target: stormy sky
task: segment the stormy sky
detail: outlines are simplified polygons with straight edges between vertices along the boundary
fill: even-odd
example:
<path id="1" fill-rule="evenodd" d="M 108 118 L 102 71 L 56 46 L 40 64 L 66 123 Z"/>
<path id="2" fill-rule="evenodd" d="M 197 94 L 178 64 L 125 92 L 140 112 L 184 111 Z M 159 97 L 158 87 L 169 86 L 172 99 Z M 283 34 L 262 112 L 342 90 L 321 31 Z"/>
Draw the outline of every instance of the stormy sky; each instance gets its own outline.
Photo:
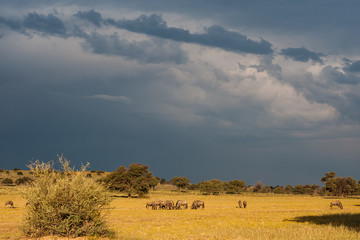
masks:
<path id="1" fill-rule="evenodd" d="M 193 182 L 215 179 L 227 180 L 240 179 L 250 185 L 259 180 L 268 185 L 321 184 L 320 179 L 327 171 L 334 171 L 341 176 L 351 176 L 359 180 L 360 154 L 360 34 L 359 0 L 316 0 L 292 1 L 280 0 L 174 1 L 170 0 L 138 1 L 34 1 L 2 0 L 0 7 L 0 168 L 9 169 L 18 168 L 25 169 L 29 161 L 37 159 L 44 161 L 56 160 L 56 154 L 62 154 L 76 166 L 89 161 L 93 170 L 114 171 L 118 166 L 139 163 L 147 164 L 155 175 L 168 180 L 175 176 L 186 176 Z"/>

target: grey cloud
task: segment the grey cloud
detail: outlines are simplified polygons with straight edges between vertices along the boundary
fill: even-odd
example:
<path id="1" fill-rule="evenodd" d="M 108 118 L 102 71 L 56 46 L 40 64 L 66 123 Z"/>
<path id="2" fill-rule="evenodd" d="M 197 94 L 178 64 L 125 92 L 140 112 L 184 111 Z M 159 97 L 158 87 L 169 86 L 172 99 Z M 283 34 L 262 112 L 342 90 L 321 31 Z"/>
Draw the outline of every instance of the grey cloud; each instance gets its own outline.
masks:
<path id="1" fill-rule="evenodd" d="M 347 65 L 349 66 L 344 67 L 344 70 L 351 72 L 360 72 L 360 61 L 354 61 L 356 62 L 351 62 L 351 63 Z"/>
<path id="2" fill-rule="evenodd" d="M 266 70 L 265 66 L 261 65 L 251 65 L 248 67 L 256 69 L 257 72 L 264 72 Z"/>
<path id="3" fill-rule="evenodd" d="M 211 47 L 217 47 L 229 51 L 244 53 L 259 54 L 264 55 L 272 53 L 271 43 L 263 39 L 256 41 L 249 39 L 246 36 L 234 31 L 230 31 L 220 26 L 211 26 L 204 29 L 206 33 L 197 33 L 193 34 L 186 30 L 180 28 L 168 27 L 167 24 L 160 15 L 153 14 L 149 16 L 143 15 L 134 20 L 121 20 L 117 21 L 113 19 L 107 19 L 106 23 L 117 27 L 123 29 L 134 32 L 141 33 L 161 38 L 177 41 L 198 44 Z"/>
<path id="4" fill-rule="evenodd" d="M 131 103 L 132 101 L 132 99 L 128 97 L 124 96 L 115 96 L 102 94 L 98 94 L 96 95 L 88 96 L 88 98 L 104 100 L 107 101 L 116 102 Z"/>
<path id="5" fill-rule="evenodd" d="M 284 57 L 289 57 L 297 61 L 306 62 L 312 60 L 315 62 L 323 63 L 323 62 L 320 57 L 325 56 L 325 55 L 321 53 L 317 53 L 309 50 L 303 47 L 301 48 L 290 48 L 282 49 L 280 53 L 280 54 L 286 56 Z"/>
<path id="6" fill-rule="evenodd" d="M 86 20 L 90 22 L 95 25 L 95 26 L 100 27 L 100 26 L 102 22 L 102 18 L 100 13 L 95 11 L 96 10 L 92 9 L 88 11 L 79 11 L 77 14 L 73 15 L 81 19 Z"/>
<path id="7" fill-rule="evenodd" d="M 40 14 L 38 14 L 34 12 L 35 13 L 29 13 L 27 17 L 25 18 L 23 22 L 23 26 L 28 29 L 34 30 L 46 35 L 48 34 L 51 35 L 65 36 L 67 32 L 67 29 L 65 25 L 62 20 L 52 14 L 48 14 L 47 16 Z"/>
<path id="8" fill-rule="evenodd" d="M 21 24 L 21 22 L 16 20 L 4 18 L 5 17 L 0 16 L 0 25 L 1 23 L 5 25 L 9 28 L 15 31 L 20 31 L 22 27 Z"/>
<path id="9" fill-rule="evenodd" d="M 39 14 L 35 13 L 30 13 L 22 20 L 18 20 L 8 19 L 0 16 L 0 23 L 2 23 L 12 30 L 28 35 L 29 35 L 28 30 L 35 31 L 43 35 L 54 35 L 64 37 L 67 35 L 67 29 L 65 25 L 61 19 L 52 14 L 45 15 Z"/>
<path id="10" fill-rule="evenodd" d="M 360 82 L 360 78 L 354 74 L 350 72 L 344 72 L 339 70 L 339 68 L 336 68 L 331 66 L 327 66 L 322 70 L 321 74 L 324 78 L 332 80 L 337 83 L 342 84 L 347 84 L 354 85 L 359 83 Z"/>
<path id="11" fill-rule="evenodd" d="M 118 35 L 114 34 L 110 36 L 101 35 L 96 33 L 94 33 L 85 38 L 85 43 L 81 45 L 86 49 L 90 49 L 94 53 L 98 54 L 111 55 L 118 55 L 126 57 L 129 59 L 135 59 L 139 61 L 145 63 L 157 63 L 168 62 L 178 64 L 184 64 L 187 60 L 187 56 L 185 52 L 179 47 L 175 44 L 171 43 L 167 43 L 162 41 L 147 41 L 131 42 L 124 39 L 120 39 Z"/>
<path id="12" fill-rule="evenodd" d="M 131 42 L 124 39 L 121 39 L 115 34 L 108 36 L 95 33 L 91 34 L 87 34 L 81 25 L 77 25 L 76 23 L 66 25 L 61 19 L 52 14 L 45 15 L 35 13 L 30 13 L 22 20 L 17 20 L 7 19 L 0 16 L 0 23 L 3 23 L 11 29 L 26 35 L 31 35 L 34 31 L 39 34 L 45 36 L 56 36 L 66 38 L 71 36 L 80 38 L 86 41 L 82 44 L 83 48 L 97 54 L 111 55 L 118 56 L 123 56 L 129 59 L 135 59 L 143 63 L 162 63 L 166 62 L 178 64 L 183 64 L 188 60 L 187 55 L 179 46 L 178 44 L 159 40 L 155 41 L 151 41 Z M 100 26 L 101 14 L 93 10 L 88 11 L 79 12 L 74 16 L 92 22 L 95 26 Z"/>

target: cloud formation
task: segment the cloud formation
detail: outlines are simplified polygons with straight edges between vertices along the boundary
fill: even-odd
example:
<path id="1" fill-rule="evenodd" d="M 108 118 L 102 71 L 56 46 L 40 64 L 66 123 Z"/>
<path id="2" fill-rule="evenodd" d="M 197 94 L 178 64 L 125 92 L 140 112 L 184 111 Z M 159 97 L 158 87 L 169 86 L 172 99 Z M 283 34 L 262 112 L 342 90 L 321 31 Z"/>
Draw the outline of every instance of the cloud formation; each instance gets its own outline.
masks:
<path id="1" fill-rule="evenodd" d="M 263 39 L 256 41 L 249 39 L 244 35 L 234 31 L 230 31 L 218 25 L 211 26 L 204 29 L 205 33 L 191 33 L 187 30 L 180 28 L 168 27 L 167 24 L 160 15 L 152 14 L 149 16 L 143 15 L 133 20 L 117 20 L 110 18 L 101 21 L 100 13 L 91 10 L 87 12 L 78 12 L 75 16 L 85 19 L 98 26 L 99 26 L 100 22 L 114 26 L 118 28 L 134 32 L 171 40 L 182 42 L 198 44 L 211 47 L 217 47 L 229 51 L 233 51 L 242 53 L 261 54 L 271 54 L 273 51 L 269 42 Z"/>
<path id="2" fill-rule="evenodd" d="M 321 53 L 317 53 L 309 50 L 303 47 L 301 48 L 290 48 L 282 49 L 280 53 L 280 54 L 290 58 L 296 61 L 305 62 L 312 60 L 312 61 L 320 63 L 324 63 L 323 62 L 321 59 L 321 57 L 325 56 L 325 55 Z"/>
<path id="3" fill-rule="evenodd" d="M 96 95 L 88 96 L 88 98 L 97 99 L 113 102 L 121 102 L 126 103 L 128 104 L 132 102 L 132 99 L 128 97 L 124 96 L 115 96 L 103 94 L 98 94 Z"/>
<path id="4" fill-rule="evenodd" d="M 94 33 L 85 37 L 85 43 L 81 45 L 86 49 L 90 49 L 93 53 L 100 54 L 119 56 L 123 56 L 129 59 L 133 59 L 137 60 L 142 63 L 154 63 L 154 64 L 167 62 L 165 63 L 184 64 L 187 60 L 187 56 L 185 52 L 176 44 L 162 41 L 129 41 L 124 39 L 120 39 L 117 34 L 110 35 L 110 36 Z"/>
<path id="5" fill-rule="evenodd" d="M 324 175 L 324 165 L 344 176 L 357 174 L 360 132 L 359 61 L 358 33 L 350 30 L 359 23 L 345 16 L 341 18 L 331 0 L 326 11 L 318 11 L 323 4 L 316 0 L 298 4 L 283 0 L 253 2 L 240 0 L 227 4 L 211 1 L 182 1 L 177 3 L 162 0 L 146 1 L 118 1 L 106 0 L 93 5 L 81 0 L 75 4 L 71 1 L 61 2 L 61 7 L 53 1 L 28 1 L 20 4 L 16 1 L 5 1 L 0 9 L 0 52 L 4 57 L 0 58 L 0 111 L 4 117 L 0 118 L 0 158 L 10 160 L 2 168 L 13 168 L 13 162 L 23 167 L 31 157 L 47 161 L 62 152 L 75 162 L 90 161 L 94 169 L 113 170 L 118 166 L 138 162 L 148 164 L 155 175 L 168 178 L 178 175 L 187 176 L 195 182 L 216 177 L 224 180 L 243 179 L 250 185 L 260 179 L 267 184 L 305 184 L 303 173 L 306 172 L 309 183 L 319 184 L 319 176 Z M 337 44 L 352 41 L 357 43 L 352 45 Z M 303 12 L 308 12 L 308 17 L 303 19 Z M 352 10 L 343 4 L 343 9 Z M 308 165 L 315 166 L 309 171 Z"/>

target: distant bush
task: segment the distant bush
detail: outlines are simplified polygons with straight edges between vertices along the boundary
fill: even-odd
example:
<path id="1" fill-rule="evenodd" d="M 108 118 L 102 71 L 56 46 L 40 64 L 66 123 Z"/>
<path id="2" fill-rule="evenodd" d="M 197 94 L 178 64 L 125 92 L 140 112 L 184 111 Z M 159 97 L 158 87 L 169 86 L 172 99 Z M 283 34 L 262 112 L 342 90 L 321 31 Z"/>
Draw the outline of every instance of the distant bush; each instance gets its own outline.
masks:
<path id="1" fill-rule="evenodd" d="M 19 171 L 18 173 L 17 171 L 17 175 L 23 175 L 23 172 Z"/>
<path id="2" fill-rule="evenodd" d="M 28 203 L 26 209 L 26 221 L 23 228 L 26 235 L 30 237 L 39 237 L 49 235 L 58 235 L 68 237 L 91 236 L 108 236 L 110 232 L 107 227 L 102 213 L 105 207 L 109 205 L 111 199 L 109 194 L 104 187 L 96 182 L 91 178 L 86 177 L 85 167 L 84 165 L 80 171 L 76 171 L 69 167 L 69 162 L 61 155 L 58 160 L 62 166 L 64 174 L 57 171 L 51 171 L 51 163 L 40 163 L 38 160 L 28 166 L 34 173 L 35 178 L 32 186 L 27 188 L 24 193 L 26 199 Z"/>
<path id="3" fill-rule="evenodd" d="M 6 179 L 3 179 L 1 183 L 4 185 L 12 185 L 13 184 L 13 180 L 9 178 L 4 178 Z"/>
<path id="4" fill-rule="evenodd" d="M 19 168 L 15 168 L 12 170 L 16 171 L 21 170 Z"/>
<path id="5" fill-rule="evenodd" d="M 20 177 L 22 178 L 17 178 L 19 179 L 15 180 L 15 184 L 18 185 L 32 184 L 33 181 L 34 180 L 29 177 Z"/>

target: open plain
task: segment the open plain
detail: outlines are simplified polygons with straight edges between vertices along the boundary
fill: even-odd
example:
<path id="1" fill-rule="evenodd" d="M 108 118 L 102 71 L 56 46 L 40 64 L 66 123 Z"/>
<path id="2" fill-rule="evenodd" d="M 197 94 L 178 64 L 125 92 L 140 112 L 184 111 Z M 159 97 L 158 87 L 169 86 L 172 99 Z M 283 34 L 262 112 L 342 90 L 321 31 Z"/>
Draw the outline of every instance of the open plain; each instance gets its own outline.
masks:
<path id="1" fill-rule="evenodd" d="M 294 239 L 360 239 L 360 199 L 354 198 L 340 199 L 344 206 L 343 210 L 335 207 L 331 209 L 329 205 L 333 199 L 316 196 L 243 193 L 239 195 L 202 195 L 197 192 L 154 191 L 146 198 L 127 198 L 121 195 L 114 194 L 112 203 L 106 214 L 110 228 L 114 231 L 113 239 L 129 239 L 133 240 L 148 239 Z M 22 196 L 20 187 L 1 186 L 0 191 L 0 239 L 26 239 L 21 231 L 21 226 L 24 219 L 25 207 L 25 200 Z M 195 200 L 204 200 L 206 209 L 201 209 L 161 210 L 146 209 L 146 202 L 157 200 L 171 200 L 175 202 L 180 199 L 190 203 Z M 237 202 L 240 200 L 249 202 L 247 208 L 239 208 Z M 14 208 L 5 207 L 4 203 L 11 199 L 14 203 Z M 53 235 L 42 239 L 63 239 Z M 88 239 L 99 239 L 95 237 Z"/>

